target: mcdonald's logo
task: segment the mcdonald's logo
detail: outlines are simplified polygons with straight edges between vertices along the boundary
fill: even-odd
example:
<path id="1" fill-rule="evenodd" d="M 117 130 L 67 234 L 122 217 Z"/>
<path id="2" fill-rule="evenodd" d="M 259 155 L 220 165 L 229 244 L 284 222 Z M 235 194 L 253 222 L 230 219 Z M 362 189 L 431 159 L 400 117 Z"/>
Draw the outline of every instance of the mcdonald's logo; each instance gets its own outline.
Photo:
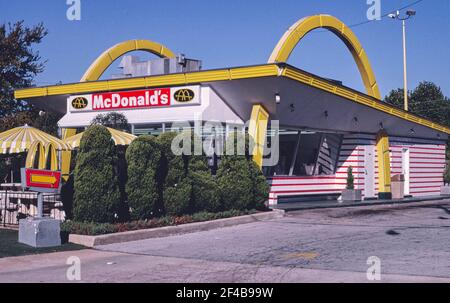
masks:
<path id="1" fill-rule="evenodd" d="M 189 89 L 178 89 L 174 94 L 174 99 L 178 102 L 189 102 L 193 100 L 195 96 L 195 94 L 193 90 Z"/>
<path id="2" fill-rule="evenodd" d="M 82 97 L 77 97 L 72 100 L 72 107 L 75 109 L 83 109 L 87 107 L 88 105 L 88 100 L 86 98 Z"/>

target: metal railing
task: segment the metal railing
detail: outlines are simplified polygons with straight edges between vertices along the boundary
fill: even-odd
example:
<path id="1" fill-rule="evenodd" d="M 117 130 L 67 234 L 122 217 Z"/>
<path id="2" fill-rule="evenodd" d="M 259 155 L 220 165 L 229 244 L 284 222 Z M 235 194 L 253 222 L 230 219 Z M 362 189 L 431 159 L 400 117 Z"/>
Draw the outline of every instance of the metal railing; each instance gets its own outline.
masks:
<path id="1" fill-rule="evenodd" d="M 0 190 L 0 226 L 18 225 L 20 219 L 37 216 L 38 212 L 37 207 L 37 193 L 33 192 L 10 190 Z M 43 202 L 43 211 L 44 217 L 50 217 L 59 220 L 64 221 L 65 217 L 65 214 L 59 194 L 44 194 Z"/>

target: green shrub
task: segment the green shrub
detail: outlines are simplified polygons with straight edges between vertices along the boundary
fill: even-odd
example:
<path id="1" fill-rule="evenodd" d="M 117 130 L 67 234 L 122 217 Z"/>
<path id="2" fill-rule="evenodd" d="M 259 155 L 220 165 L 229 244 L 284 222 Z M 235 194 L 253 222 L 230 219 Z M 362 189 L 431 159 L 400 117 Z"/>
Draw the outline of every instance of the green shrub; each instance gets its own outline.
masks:
<path id="1" fill-rule="evenodd" d="M 189 162 L 189 168 L 188 179 L 191 183 L 192 187 L 192 201 L 191 201 L 194 211 L 219 212 L 222 208 L 219 196 L 219 189 L 216 180 L 211 174 L 211 172 L 207 164 L 206 158 L 196 157 Z"/>
<path id="2" fill-rule="evenodd" d="M 354 183 L 353 168 L 350 166 L 347 171 L 347 182 L 346 189 L 349 190 L 354 190 L 355 188 Z"/>
<path id="3" fill-rule="evenodd" d="M 146 135 L 133 141 L 126 151 L 126 158 L 128 166 L 128 180 L 126 184 L 126 191 L 128 198 L 128 204 L 130 208 L 130 213 L 131 219 L 136 220 L 151 218 L 158 209 L 159 193 L 157 179 L 157 171 L 159 167 L 161 156 L 160 146 L 155 137 Z"/>
<path id="4" fill-rule="evenodd" d="M 253 161 L 249 161 L 249 166 L 250 174 L 252 181 L 253 197 L 253 201 L 249 208 L 251 209 L 264 210 L 267 208 L 266 203 L 268 199 L 270 190 L 270 186 L 258 165 Z"/>
<path id="5" fill-rule="evenodd" d="M 224 210 L 229 210 L 233 209 L 242 210 L 250 208 L 254 202 L 253 195 L 251 174 L 249 168 L 249 164 L 245 157 L 235 156 L 227 156 L 222 159 L 218 167 L 217 174 L 217 180 L 221 202 Z"/>
<path id="6" fill-rule="evenodd" d="M 161 170 L 165 176 L 164 181 L 164 190 L 163 194 L 164 206 L 167 214 L 172 215 L 178 215 L 189 214 L 198 211 L 203 211 L 216 212 L 221 210 L 221 206 L 219 197 L 217 184 L 207 164 L 207 158 L 204 154 L 200 155 L 195 155 L 195 146 L 201 146 L 201 139 L 192 132 L 186 132 L 181 134 L 175 133 L 166 133 L 158 138 L 163 152 Z M 184 143 L 191 142 L 190 148 L 182 150 L 186 151 L 190 150 L 192 154 L 174 155 L 171 149 L 173 139 L 180 134 L 181 138 Z"/>
<path id="7" fill-rule="evenodd" d="M 93 222 L 104 223 L 117 221 L 120 205 L 120 197 L 117 168 L 117 158 L 114 143 L 109 132 L 104 126 L 95 125 L 88 128 L 82 137 L 79 150 L 76 161 L 76 165 L 74 173 L 74 220 L 85 222 Z"/>
<path id="8" fill-rule="evenodd" d="M 444 174 L 444 182 L 446 185 L 450 185 L 450 161 L 447 161 L 446 164 L 446 166 Z"/>
<path id="9" fill-rule="evenodd" d="M 253 161 L 250 154 L 250 149 L 252 145 L 251 138 L 247 135 L 235 133 L 230 135 L 226 143 L 227 149 L 227 154 L 222 159 L 218 167 L 217 174 L 217 181 L 222 205 L 224 210 L 236 209 L 240 210 L 256 208 L 263 209 L 269 194 L 269 186 L 259 167 Z M 242 147 L 245 147 L 245 153 L 237 154 L 239 145 L 242 153 Z M 234 146 L 234 154 L 230 153 L 230 146 Z"/>

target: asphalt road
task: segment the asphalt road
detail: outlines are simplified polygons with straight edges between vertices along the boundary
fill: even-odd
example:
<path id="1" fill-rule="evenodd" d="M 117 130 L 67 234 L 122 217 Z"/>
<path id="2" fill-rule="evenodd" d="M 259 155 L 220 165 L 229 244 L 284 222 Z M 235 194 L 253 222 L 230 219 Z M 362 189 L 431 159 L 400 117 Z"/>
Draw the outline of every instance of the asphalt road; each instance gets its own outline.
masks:
<path id="1" fill-rule="evenodd" d="M 385 206 L 338 209 L 312 210 L 290 213 L 284 218 L 189 234 L 102 246 L 97 249 L 41 255 L 39 260 L 26 257 L 0 259 L 0 282 L 28 281 L 33 282 L 66 282 L 66 258 L 71 255 L 81 257 L 82 281 L 91 282 L 282 282 L 368 282 L 366 275 L 368 257 L 375 256 L 381 260 L 381 282 L 450 282 L 450 201 L 440 201 L 393 207 Z"/>

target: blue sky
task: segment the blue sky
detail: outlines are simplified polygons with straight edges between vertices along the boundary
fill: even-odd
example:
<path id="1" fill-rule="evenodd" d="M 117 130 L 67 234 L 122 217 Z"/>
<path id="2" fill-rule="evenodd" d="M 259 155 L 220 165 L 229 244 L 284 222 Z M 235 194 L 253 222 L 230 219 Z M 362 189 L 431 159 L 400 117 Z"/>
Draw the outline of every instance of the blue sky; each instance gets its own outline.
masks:
<path id="1" fill-rule="evenodd" d="M 42 57 L 47 60 L 45 72 L 37 77 L 38 85 L 47 85 L 59 82 L 77 82 L 90 64 L 104 50 L 121 41 L 132 39 L 148 39 L 162 43 L 177 53 L 184 53 L 189 57 L 203 60 L 204 69 L 265 63 L 275 45 L 286 30 L 301 17 L 322 13 L 334 15 L 349 25 L 366 21 L 367 0 L 227 0 L 142 1 L 138 0 L 81 0 L 81 21 L 70 21 L 66 19 L 67 0 L 23 1 L 0 0 L 0 23 L 24 20 L 28 26 L 42 21 L 50 33 L 38 48 Z M 425 79 L 439 84 L 446 95 L 450 97 L 450 0 L 425 0 L 413 7 L 418 11 L 417 17 L 408 22 L 408 72 L 410 89 Z M 319 31 L 311 34 L 302 41 L 293 53 L 288 63 L 318 75 L 341 80 L 348 86 L 364 91 L 360 76 L 351 56 L 342 42 L 329 32 Z M 392 89 L 403 86 L 401 22 L 387 19 L 352 28 L 365 48 L 373 67 L 383 96 Z M 412 3 L 416 0 L 381 0 L 383 14 Z M 116 72 L 115 65 L 106 72 L 105 78 Z"/>

